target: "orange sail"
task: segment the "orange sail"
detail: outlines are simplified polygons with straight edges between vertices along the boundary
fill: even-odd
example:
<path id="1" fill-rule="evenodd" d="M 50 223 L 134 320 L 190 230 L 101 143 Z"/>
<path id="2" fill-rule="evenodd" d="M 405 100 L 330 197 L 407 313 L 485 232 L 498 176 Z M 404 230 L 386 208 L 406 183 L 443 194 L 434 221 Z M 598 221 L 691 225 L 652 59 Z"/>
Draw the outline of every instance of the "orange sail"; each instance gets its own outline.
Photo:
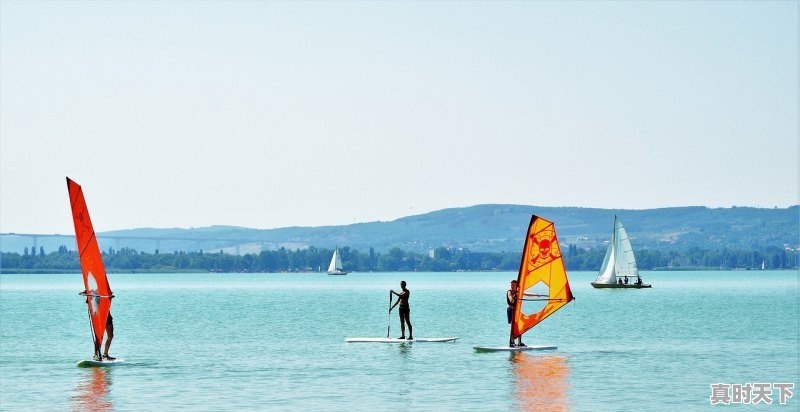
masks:
<path id="1" fill-rule="evenodd" d="M 95 351 L 99 353 L 101 343 L 105 332 L 107 319 L 110 311 L 112 293 L 107 280 L 106 273 L 81 186 L 67 178 L 67 183 L 75 230 L 78 254 L 79 254 L 85 289 L 83 293 L 87 299 L 89 316 L 91 321 L 94 341 Z"/>
<path id="2" fill-rule="evenodd" d="M 553 222 L 541 218 L 533 215 L 530 222 L 523 252 L 517 281 L 519 286 L 511 328 L 511 334 L 513 338 L 517 338 L 569 302 L 574 299 L 570 289 L 566 271 Z"/>

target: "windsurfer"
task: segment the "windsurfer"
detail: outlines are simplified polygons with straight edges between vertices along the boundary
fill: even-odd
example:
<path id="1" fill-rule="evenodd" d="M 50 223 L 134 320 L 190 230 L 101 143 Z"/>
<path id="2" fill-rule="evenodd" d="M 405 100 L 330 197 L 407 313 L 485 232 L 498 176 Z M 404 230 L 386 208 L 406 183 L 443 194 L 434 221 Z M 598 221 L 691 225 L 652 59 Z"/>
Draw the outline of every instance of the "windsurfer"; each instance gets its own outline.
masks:
<path id="1" fill-rule="evenodd" d="M 406 282 L 402 280 L 400 284 L 402 292 L 396 292 L 390 289 L 390 293 L 399 297 L 390 310 L 399 304 L 399 313 L 401 332 L 401 337 L 397 339 L 405 339 L 405 326 L 407 323 L 409 333 L 408 340 L 413 340 L 412 326 L 410 322 L 410 309 L 408 301 L 411 292 L 406 287 Z"/>
<path id="2" fill-rule="evenodd" d="M 94 360 L 98 361 L 105 360 L 115 360 L 116 358 L 110 356 L 109 353 L 110 346 L 114 336 L 113 318 L 110 312 L 109 312 L 107 317 L 105 331 L 106 338 L 104 350 L 102 356 L 100 350 L 102 346 L 102 339 L 99 343 L 101 344 L 96 347 L 94 356 Z M 89 298 L 87 298 L 86 303 L 90 306 Z M 85 292 L 81 292 L 82 295 L 85 295 Z M 112 294 L 111 299 L 115 296 Z"/>
<path id="3" fill-rule="evenodd" d="M 507 292 L 507 296 L 506 296 L 508 305 L 507 310 L 507 316 L 508 324 L 512 323 L 514 316 L 515 307 L 517 300 L 518 288 L 518 284 L 517 280 L 512 280 L 510 284 L 510 288 Z M 523 347 L 527 346 L 521 341 L 521 336 L 517 337 L 517 344 L 514 343 L 514 338 L 513 334 L 514 333 L 510 334 L 509 347 Z"/>

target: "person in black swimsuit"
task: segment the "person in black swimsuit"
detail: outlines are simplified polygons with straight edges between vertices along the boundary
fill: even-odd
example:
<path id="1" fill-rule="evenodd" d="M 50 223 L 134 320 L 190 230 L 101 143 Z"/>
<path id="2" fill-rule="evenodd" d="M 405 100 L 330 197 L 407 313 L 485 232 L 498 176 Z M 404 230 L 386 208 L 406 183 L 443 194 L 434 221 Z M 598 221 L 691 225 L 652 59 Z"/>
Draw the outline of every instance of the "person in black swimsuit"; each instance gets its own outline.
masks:
<path id="1" fill-rule="evenodd" d="M 400 285 L 403 291 L 399 293 L 392 290 L 389 292 L 399 297 L 390 310 L 399 304 L 399 312 L 401 332 L 402 336 L 397 339 L 405 339 L 405 326 L 407 323 L 409 333 L 408 340 L 413 340 L 412 326 L 410 322 L 410 309 L 408 301 L 411 292 L 406 287 L 406 281 L 401 281 Z"/>
<path id="2" fill-rule="evenodd" d="M 511 324 L 513 320 L 515 307 L 517 300 L 518 287 L 518 283 L 516 280 L 512 280 L 510 284 L 510 289 L 508 290 L 506 295 L 508 307 L 507 308 L 507 316 L 508 324 Z M 514 338 L 512 334 L 510 334 L 509 347 L 522 347 L 526 346 L 521 340 L 521 336 L 517 338 L 518 343 L 516 345 L 514 342 Z"/>

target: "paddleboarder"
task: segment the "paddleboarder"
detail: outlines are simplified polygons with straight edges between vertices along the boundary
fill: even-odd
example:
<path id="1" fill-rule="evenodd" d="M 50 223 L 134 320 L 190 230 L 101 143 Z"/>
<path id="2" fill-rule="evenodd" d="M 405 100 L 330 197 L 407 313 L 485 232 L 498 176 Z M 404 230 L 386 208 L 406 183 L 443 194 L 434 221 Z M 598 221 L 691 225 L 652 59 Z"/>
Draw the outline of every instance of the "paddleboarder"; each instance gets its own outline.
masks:
<path id="1" fill-rule="evenodd" d="M 507 317 L 509 326 L 513 320 L 516 302 L 517 302 L 518 284 L 517 280 L 512 280 L 510 283 L 510 289 L 508 290 L 506 295 L 508 307 L 507 308 Z M 518 343 L 516 344 L 514 343 L 514 339 L 513 334 L 510 334 L 509 347 L 523 347 L 527 346 L 521 341 L 521 336 L 517 337 Z"/>
<path id="2" fill-rule="evenodd" d="M 409 333 L 408 340 L 413 340 L 412 326 L 410 322 L 410 309 L 408 301 L 411 292 L 406 287 L 406 282 L 402 280 L 400 284 L 402 292 L 396 292 L 390 289 L 390 293 L 398 296 L 398 299 L 390 309 L 390 311 L 399 304 L 399 313 L 401 332 L 401 336 L 397 339 L 406 339 L 405 334 L 405 326 L 407 323 Z"/>

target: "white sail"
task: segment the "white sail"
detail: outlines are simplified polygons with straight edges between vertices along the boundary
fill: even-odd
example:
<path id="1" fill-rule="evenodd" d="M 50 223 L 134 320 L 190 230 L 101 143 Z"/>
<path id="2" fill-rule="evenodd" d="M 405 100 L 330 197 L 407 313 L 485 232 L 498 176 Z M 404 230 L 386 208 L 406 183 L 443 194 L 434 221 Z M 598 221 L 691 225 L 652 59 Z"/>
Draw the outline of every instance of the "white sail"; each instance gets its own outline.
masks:
<path id="1" fill-rule="evenodd" d="M 617 244 L 616 240 L 617 236 L 617 232 L 615 229 L 611 234 L 611 240 L 608 244 L 608 249 L 606 249 L 606 257 L 603 258 L 603 264 L 600 268 L 600 274 L 598 274 L 595 283 L 605 283 L 610 284 L 617 283 L 617 278 L 614 272 L 614 267 L 616 266 L 617 254 Z M 614 227 L 616 230 L 617 224 L 617 217 L 614 215 Z"/>
<path id="2" fill-rule="evenodd" d="M 616 271 L 617 277 L 623 276 L 634 277 L 639 277 L 639 268 L 636 267 L 636 259 L 633 255 L 633 247 L 631 247 L 631 242 L 628 238 L 628 234 L 620 221 L 614 217 L 615 222 L 614 227 L 614 233 L 617 239 L 617 254 Z"/>
<path id="3" fill-rule="evenodd" d="M 337 248 L 334 252 L 328 269 L 328 274 L 345 274 L 348 273 L 344 271 L 340 255 Z"/>
<path id="4" fill-rule="evenodd" d="M 631 244 L 628 235 L 621 222 L 615 217 L 614 230 L 612 234 L 612 238 L 599 274 L 595 283 L 612 284 L 617 283 L 617 278 L 622 277 L 637 278 L 639 274 Z"/>
<path id="5" fill-rule="evenodd" d="M 613 234 L 607 250 L 601 269 L 595 283 L 613 284 L 616 283 L 615 268 L 616 254 L 615 252 L 616 248 L 615 235 Z"/>
<path id="6" fill-rule="evenodd" d="M 338 252 L 338 249 L 336 249 L 333 254 L 332 257 L 328 270 L 330 272 L 336 271 L 337 269 L 337 263 L 339 267 L 340 266 L 341 266 L 340 260 Z"/>

